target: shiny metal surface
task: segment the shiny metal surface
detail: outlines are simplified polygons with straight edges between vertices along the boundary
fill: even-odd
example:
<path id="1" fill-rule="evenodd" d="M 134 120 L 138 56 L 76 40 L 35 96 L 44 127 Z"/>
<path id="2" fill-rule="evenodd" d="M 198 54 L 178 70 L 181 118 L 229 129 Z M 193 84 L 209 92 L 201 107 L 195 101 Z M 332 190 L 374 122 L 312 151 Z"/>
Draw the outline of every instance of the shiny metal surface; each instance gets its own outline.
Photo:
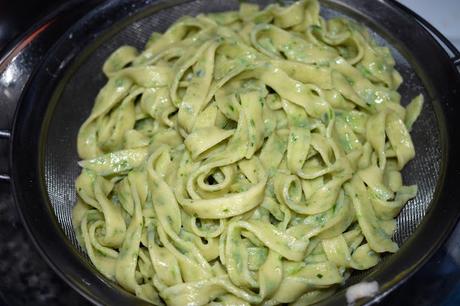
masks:
<path id="1" fill-rule="evenodd" d="M 51 192 L 51 194 L 56 196 L 57 198 L 58 199 L 54 201 L 61 201 L 57 203 L 65 204 L 70 202 L 71 200 L 72 199 L 67 196 L 70 194 L 68 188 L 73 188 L 73 182 L 72 180 L 72 185 L 68 184 L 61 185 L 64 187 L 53 190 L 52 188 L 47 190 Z M 69 139 L 65 138 L 66 137 L 70 137 L 68 134 L 67 136 L 60 134 L 62 135 L 55 135 L 52 137 L 56 136 L 57 141 L 53 145 L 57 148 L 51 148 L 51 153 L 54 149 L 56 153 L 59 153 L 59 150 L 55 149 L 58 148 L 60 144 L 61 145 L 68 145 L 67 140 Z M 51 73 L 49 70 L 49 75 L 52 79 L 54 74 L 60 75 L 58 74 L 62 73 L 62 71 L 56 70 L 51 70 Z M 408 232 L 415 229 L 416 222 L 413 225 L 409 225 L 408 229 L 403 229 L 402 233 L 403 232 Z M 131 37 L 131 38 L 128 37 L 127 39 L 136 39 L 136 36 L 137 32 L 135 31 L 130 33 L 133 35 L 127 35 Z M 50 260 L 49 253 L 48 254 L 43 250 L 43 246 L 42 242 L 36 242 L 41 244 L 42 251 L 46 257 Z M 408 214 L 411 216 L 415 213 L 420 213 L 420 211 L 416 206 L 414 212 Z M 409 235 L 400 237 L 401 241 L 406 240 L 408 236 Z M 50 171 L 51 176 L 48 176 L 49 178 L 54 176 L 55 174 L 53 173 L 59 173 L 57 172 L 52 172 L 54 171 L 53 169 L 51 173 Z M 100 33 L 90 38 L 95 39 L 100 35 Z M 52 156 L 56 157 L 56 155 L 52 155 L 46 154 L 43 156 L 48 156 L 48 157 Z M 130 9 L 131 12 L 135 11 L 135 7 Z M 33 113 L 30 113 L 27 118 L 34 118 L 30 116 Z M 345 3 L 351 3 L 354 1 L 345 1 Z M 72 164 L 68 162 L 67 161 L 65 165 L 70 165 Z M 23 142 L 24 148 L 28 148 L 25 143 L 24 144 Z M 30 179 L 34 179 L 34 175 L 30 176 Z M 25 110 L 25 114 L 29 113 L 26 108 Z M 121 14 L 124 12 L 118 12 L 114 14 Z M 427 122 L 425 119 L 425 124 L 430 122 L 429 119 Z M 47 159 L 47 160 L 52 162 L 52 158 Z M 422 214 L 418 217 L 420 219 L 423 214 L 423 211 Z M 48 139 L 52 139 L 52 138 L 51 136 L 50 138 L 48 134 Z M 422 201 L 422 205 L 427 202 Z M 430 124 L 426 125 L 429 129 Z M 67 58 L 65 57 L 61 57 L 65 60 Z M 67 235 L 68 234 L 72 232 L 67 231 Z M 71 54 L 71 58 L 74 55 L 76 54 Z M 99 81 L 97 79 L 96 81 L 101 82 L 100 78 Z M 44 185 L 46 186 L 50 187 L 49 183 L 48 185 Z M 18 197 L 22 199 L 22 195 Z M 404 226 L 405 222 L 404 223 L 403 221 L 402 226 Z M 80 286 L 79 290 L 83 290 Z M 429 175 L 430 171 L 426 174 Z M 86 291 L 85 295 L 89 293 L 87 292 Z M 116 18 L 118 17 L 114 17 L 114 21 Z M 163 23 L 162 26 L 166 26 Z M 37 143 L 33 143 L 34 146 Z M 19 185 L 23 186 L 24 185 L 18 184 L 19 187 Z M 53 264 L 57 265 L 57 262 Z M 66 136 L 64 138 L 61 136 Z M 168 18 L 172 18 L 170 17 L 168 16 Z M 86 281 L 88 282 L 88 278 Z M 390 273 L 394 273 L 394 270 L 393 272 Z M 77 285 L 79 286 L 82 284 Z M 69 38 L 69 36 L 66 37 Z M 127 2 L 129 1 L 124 1 Z M 108 49 L 107 52 L 109 51 Z M 58 106 L 59 108 L 59 103 Z M 37 114 L 39 113 L 34 113 Z M 52 125 L 52 120 L 51 123 Z M 31 187 L 33 186 L 28 186 Z M 429 202 L 429 197 L 428 200 Z M 414 221 L 417 222 L 419 221 Z M 30 227 L 29 230 L 30 232 Z M 50 236 L 53 237 L 55 236 Z M 408 275 L 407 273 L 406 276 Z"/>
<path id="2" fill-rule="evenodd" d="M 20 1 L 0 2 L 0 128 L 4 132 L 1 136 L 7 136 L 12 127 L 15 110 L 23 89 L 34 70 L 44 57 L 46 52 L 65 29 L 75 22 L 90 6 L 74 0 L 69 1 L 69 7 L 65 8 L 54 6 L 52 12 L 45 17 L 46 10 L 52 6 L 66 1 L 44 0 L 36 1 L 32 0 Z M 54 305 L 85 306 L 91 304 L 64 282 L 44 261 L 28 236 L 19 216 L 13 198 L 10 184 L 0 179 L 0 305 L 23 305 L 50 306 Z M 7 173 L 8 168 L 9 142 L 5 139 L 0 139 L 0 173 Z M 37 32 L 43 24 L 47 24 L 50 20 L 54 20 L 44 29 Z M 77 3 L 83 11 L 74 7 Z M 33 25 L 39 18 L 41 23 Z M 25 4 L 31 10 L 24 10 Z M 8 10 L 13 6 L 15 11 Z M 98 1 L 92 1 L 95 6 Z"/>

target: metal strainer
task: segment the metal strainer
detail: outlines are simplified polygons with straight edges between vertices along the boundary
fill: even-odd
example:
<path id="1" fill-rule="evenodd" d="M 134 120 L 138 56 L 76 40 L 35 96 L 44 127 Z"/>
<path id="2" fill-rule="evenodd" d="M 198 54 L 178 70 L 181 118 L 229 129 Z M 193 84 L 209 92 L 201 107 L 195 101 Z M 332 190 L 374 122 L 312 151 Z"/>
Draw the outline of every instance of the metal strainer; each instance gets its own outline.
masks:
<path id="1" fill-rule="evenodd" d="M 102 63 L 119 46 L 126 44 L 142 48 L 153 31 L 162 32 L 181 16 L 238 9 L 238 1 L 216 0 L 187 0 L 161 1 L 112 0 L 91 11 L 58 40 L 28 84 L 17 111 L 11 143 L 11 173 L 16 200 L 26 228 L 44 257 L 66 281 L 90 300 L 98 304 L 123 305 L 141 305 L 147 303 L 130 294 L 103 277 L 91 264 L 77 243 L 71 221 L 71 209 L 76 200 L 74 182 L 79 173 L 76 139 L 79 127 L 89 114 L 98 91 L 106 81 L 102 72 Z M 379 295 L 370 302 L 377 300 L 416 271 L 441 244 L 456 222 L 460 212 L 460 192 L 455 184 L 460 178 L 458 134 L 453 125 L 460 114 L 460 78 L 453 61 L 460 60 L 458 51 L 448 44 L 454 56 L 453 60 L 426 28 L 439 34 L 416 15 L 392 1 L 328 0 L 322 2 L 322 16 L 343 15 L 365 24 L 380 43 L 390 46 L 399 70 L 405 81 L 400 89 L 403 105 L 421 91 L 427 102 L 412 131 L 412 137 L 417 155 L 403 171 L 404 184 L 418 184 L 418 196 L 406 205 L 397 219 L 397 231 L 394 239 L 401 247 L 399 253 L 389 256 L 372 270 L 354 275 L 344 286 L 363 280 L 377 280 L 380 285 Z M 338 293 L 321 304 L 345 303 L 344 289 L 339 288 Z M 265 6 L 269 1 L 255 1 Z"/>

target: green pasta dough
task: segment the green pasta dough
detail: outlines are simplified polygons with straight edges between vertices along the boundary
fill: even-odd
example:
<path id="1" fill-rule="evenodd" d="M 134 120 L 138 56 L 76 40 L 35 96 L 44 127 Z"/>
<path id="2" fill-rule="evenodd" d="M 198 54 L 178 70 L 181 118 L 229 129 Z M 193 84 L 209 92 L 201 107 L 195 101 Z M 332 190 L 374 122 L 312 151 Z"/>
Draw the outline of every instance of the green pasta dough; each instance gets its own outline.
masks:
<path id="1" fill-rule="evenodd" d="M 320 8 L 317 0 L 305 0 L 286 7 L 271 4 L 261 11 L 256 5 L 242 3 L 239 11 L 208 14 L 181 18 L 164 33 L 153 33 L 142 52 L 128 46 L 119 47 L 104 63 L 103 70 L 108 80 L 97 96 L 91 113 L 80 129 L 77 142 L 82 171 L 76 182 L 78 199 L 73 211 L 73 224 L 79 242 L 97 269 L 104 275 L 135 295 L 156 305 L 276 305 L 281 304 L 308 305 L 326 298 L 356 270 L 368 269 L 378 264 L 381 253 L 398 251 L 398 246 L 392 239 L 396 227 L 395 218 L 405 203 L 417 194 L 417 186 L 403 186 L 400 170 L 416 155 L 409 132 L 422 109 L 423 97 L 418 95 L 407 108 L 400 105 L 401 98 L 397 91 L 402 80 L 389 49 L 376 43 L 364 27 L 346 18 L 323 19 L 319 14 Z"/>

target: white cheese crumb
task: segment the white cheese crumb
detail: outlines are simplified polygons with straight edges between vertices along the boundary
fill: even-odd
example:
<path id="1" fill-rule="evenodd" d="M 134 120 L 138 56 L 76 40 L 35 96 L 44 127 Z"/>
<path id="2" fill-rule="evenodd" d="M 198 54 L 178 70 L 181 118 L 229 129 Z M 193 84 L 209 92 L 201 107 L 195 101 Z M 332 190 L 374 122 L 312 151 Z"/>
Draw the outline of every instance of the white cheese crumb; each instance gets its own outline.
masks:
<path id="1" fill-rule="evenodd" d="M 361 298 L 374 296 L 378 291 L 379 287 L 377 281 L 372 281 L 374 282 L 361 282 L 349 287 L 346 292 L 346 296 L 348 304 L 352 304 L 357 300 Z"/>

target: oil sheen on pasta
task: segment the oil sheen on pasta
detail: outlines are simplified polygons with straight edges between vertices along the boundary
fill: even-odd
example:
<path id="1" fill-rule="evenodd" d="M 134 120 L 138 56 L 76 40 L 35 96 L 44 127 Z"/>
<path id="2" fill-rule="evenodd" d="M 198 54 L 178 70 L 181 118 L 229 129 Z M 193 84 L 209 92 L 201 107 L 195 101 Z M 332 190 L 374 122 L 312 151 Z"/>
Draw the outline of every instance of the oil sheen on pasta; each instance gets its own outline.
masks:
<path id="1" fill-rule="evenodd" d="M 124 45 L 112 53 L 102 67 L 108 81 L 98 94 L 91 113 L 79 130 L 78 145 L 82 171 L 76 182 L 78 200 L 73 211 L 73 223 L 80 243 L 97 269 L 105 276 L 141 298 L 158 305 L 219 305 L 280 304 L 307 305 L 328 297 L 355 270 L 365 270 L 378 264 L 381 253 L 398 251 L 398 245 L 392 241 L 396 217 L 405 203 L 416 195 L 417 186 L 404 186 L 400 171 L 415 154 L 409 131 L 421 110 L 424 97 L 417 96 L 406 108 L 400 105 L 401 95 L 396 91 L 402 80 L 388 48 L 378 45 L 361 25 L 344 18 L 322 19 L 317 0 L 297 2 L 287 7 L 272 4 L 263 10 L 244 2 L 238 11 L 181 18 L 164 33 L 153 33 L 142 52 Z"/>

